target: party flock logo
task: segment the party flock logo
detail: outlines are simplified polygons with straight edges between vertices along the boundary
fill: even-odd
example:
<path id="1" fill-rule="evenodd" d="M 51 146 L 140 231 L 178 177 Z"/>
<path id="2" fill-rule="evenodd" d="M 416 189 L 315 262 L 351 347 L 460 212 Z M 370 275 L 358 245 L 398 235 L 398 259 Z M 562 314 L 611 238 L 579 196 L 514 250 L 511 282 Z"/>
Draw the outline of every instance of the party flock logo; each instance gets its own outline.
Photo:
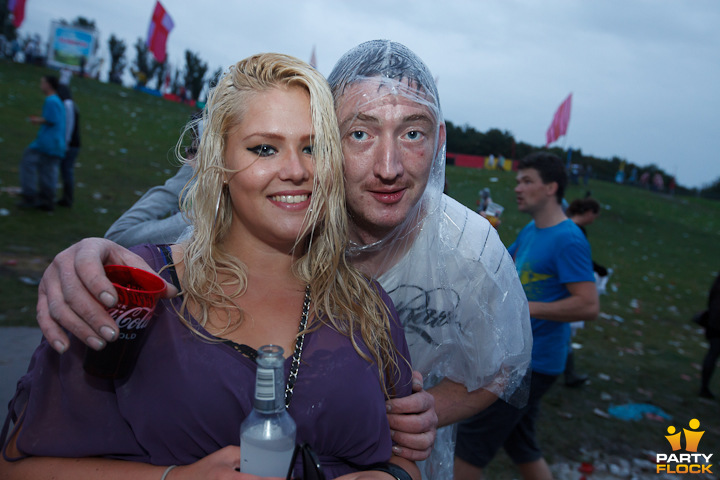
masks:
<path id="1" fill-rule="evenodd" d="M 668 435 L 665 436 L 671 447 L 673 453 L 667 454 L 660 453 L 656 454 L 656 473 L 681 474 L 696 474 L 707 473 L 712 474 L 711 467 L 714 466 L 710 463 L 713 454 L 698 453 L 698 447 L 701 439 L 706 431 L 699 431 L 700 423 L 699 419 L 692 419 L 689 423 L 690 429 L 683 429 L 683 432 L 676 431 L 676 428 L 672 425 L 667 428 Z M 682 450 L 682 438 L 684 432 L 685 446 L 684 451 L 688 453 L 674 453 Z"/>

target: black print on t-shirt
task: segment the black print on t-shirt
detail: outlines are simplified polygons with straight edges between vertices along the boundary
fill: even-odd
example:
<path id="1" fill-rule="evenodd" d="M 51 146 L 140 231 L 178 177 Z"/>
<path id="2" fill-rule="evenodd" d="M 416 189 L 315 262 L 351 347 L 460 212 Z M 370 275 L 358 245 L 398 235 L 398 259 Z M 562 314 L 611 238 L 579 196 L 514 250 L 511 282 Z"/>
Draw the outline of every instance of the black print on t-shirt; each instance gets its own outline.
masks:
<path id="1" fill-rule="evenodd" d="M 460 298 L 458 293 L 451 288 L 437 288 L 427 291 L 417 285 L 401 285 L 388 292 L 393 300 L 401 322 L 407 333 L 414 333 L 422 338 L 426 342 L 434 346 L 440 345 L 434 338 L 433 329 L 441 327 L 455 321 Z"/>

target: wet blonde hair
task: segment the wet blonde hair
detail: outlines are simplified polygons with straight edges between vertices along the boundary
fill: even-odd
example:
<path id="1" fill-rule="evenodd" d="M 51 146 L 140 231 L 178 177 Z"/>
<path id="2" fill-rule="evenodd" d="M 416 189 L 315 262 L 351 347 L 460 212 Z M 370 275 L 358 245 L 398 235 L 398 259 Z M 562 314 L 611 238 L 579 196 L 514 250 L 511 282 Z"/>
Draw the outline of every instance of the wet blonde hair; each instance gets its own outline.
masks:
<path id="1" fill-rule="evenodd" d="M 195 159 L 195 178 L 183 202 L 183 210 L 189 213 L 195 232 L 184 248 L 183 302 L 181 312 L 185 312 L 189 301 L 199 306 L 198 323 L 205 327 L 211 312 L 225 312 L 230 331 L 243 321 L 242 311 L 235 299 L 243 294 L 247 285 L 246 267 L 240 260 L 222 250 L 222 241 L 228 233 L 232 219 L 232 203 L 223 181 L 226 173 L 232 173 L 225 168 L 224 154 L 229 133 L 242 121 L 246 106 L 255 94 L 277 88 L 301 88 L 309 94 L 313 132 L 312 149 L 315 168 L 313 190 L 310 207 L 294 248 L 296 260 L 293 266 L 293 274 L 310 287 L 312 294 L 308 331 L 316 330 L 322 322 L 348 336 L 358 354 L 365 359 L 376 363 L 385 394 L 390 395 L 385 385 L 399 379 L 399 357 L 391 336 L 389 312 L 378 292 L 377 287 L 347 261 L 344 253 L 348 244 L 348 227 L 340 137 L 331 93 L 325 78 L 308 64 L 287 55 L 269 53 L 251 56 L 231 67 L 210 94 L 203 115 L 204 129 Z M 356 340 L 358 334 L 371 354 L 364 354 Z M 191 329 L 191 322 L 181 313 L 180 318 Z M 227 294 L 222 287 L 232 286 L 232 292 Z M 232 279 L 220 283 L 220 275 Z"/>

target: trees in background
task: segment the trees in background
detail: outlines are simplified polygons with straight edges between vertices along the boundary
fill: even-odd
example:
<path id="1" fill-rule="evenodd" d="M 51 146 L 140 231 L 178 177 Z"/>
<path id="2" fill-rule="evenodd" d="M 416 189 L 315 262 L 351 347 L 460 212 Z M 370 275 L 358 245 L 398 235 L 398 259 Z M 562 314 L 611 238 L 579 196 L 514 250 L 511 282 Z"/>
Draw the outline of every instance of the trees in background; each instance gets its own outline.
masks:
<path id="1" fill-rule="evenodd" d="M 487 156 L 491 155 L 509 158 L 515 158 L 517 146 L 513 135 L 508 131 L 503 131 L 495 128 L 488 130 L 486 134 L 478 131 L 473 127 L 468 125 L 461 127 L 454 125 L 451 121 L 446 121 L 448 151 L 459 153 Z"/>
<path id="2" fill-rule="evenodd" d="M 174 74 L 172 74 L 172 78 L 170 86 L 170 89 L 173 94 L 179 95 L 182 85 L 180 79 L 180 72 L 177 68 L 174 70 Z"/>
<path id="3" fill-rule="evenodd" d="M 88 19 L 79 15 L 76 19 L 71 22 L 71 25 L 74 26 L 84 28 L 90 30 L 96 30 L 95 20 Z M 66 22 L 61 20 L 61 24 Z"/>
<path id="4" fill-rule="evenodd" d="M 521 142 L 517 142 L 511 132 L 493 128 L 484 133 L 469 125 L 461 126 L 454 125 L 451 121 L 446 121 L 447 141 L 447 152 L 486 156 L 493 155 L 497 158 L 501 156 L 510 159 L 516 160 L 544 147 Z M 609 181 L 613 181 L 621 162 L 625 162 L 626 175 L 635 165 L 627 162 L 623 159 L 614 156 L 611 160 L 584 155 L 580 148 L 569 150 L 558 147 L 552 147 L 548 150 L 564 160 L 569 159 L 571 163 L 579 164 L 584 168 L 590 167 L 593 177 Z M 640 170 L 645 170 L 649 167 L 636 167 Z M 669 176 L 662 172 L 666 178 Z M 653 167 L 655 171 L 660 169 Z"/>
<path id="5" fill-rule="evenodd" d="M 126 48 L 125 42 L 119 39 L 112 33 L 108 43 L 111 61 L 110 64 L 110 68 L 108 76 L 108 81 L 112 83 L 122 84 L 122 77 L 126 64 L 125 54 Z"/>
<path id="6" fill-rule="evenodd" d="M 15 27 L 12 22 L 11 13 L 8 9 L 8 1 L 4 1 L 0 3 L 0 22 L 2 22 L 0 25 L 0 35 L 4 35 L 7 41 L 11 41 L 17 39 L 17 32 Z"/>
<path id="7" fill-rule="evenodd" d="M 210 77 L 208 83 L 208 87 L 209 89 L 213 89 L 218 83 L 223 74 L 223 69 L 219 66 L 213 73 Z"/>
<path id="8" fill-rule="evenodd" d="M 190 92 L 190 98 L 197 101 L 205 85 L 204 77 L 208 69 L 208 64 L 200 59 L 199 55 L 188 50 L 185 50 L 185 59 L 186 61 L 184 75 L 184 86 L 186 90 Z"/>
<path id="9" fill-rule="evenodd" d="M 181 79 L 179 70 L 175 69 L 174 76 L 171 86 L 171 91 L 185 100 L 199 100 L 200 95 L 205 86 L 205 76 L 208 70 L 208 64 L 202 61 L 199 54 L 186 50 L 185 55 L 185 64 Z M 146 43 L 142 38 L 138 38 L 134 46 L 136 55 L 133 64 L 132 72 L 138 86 L 146 86 L 154 77 L 156 90 L 161 88 L 170 68 L 165 60 L 162 64 L 156 60 L 150 51 Z"/>
<path id="10" fill-rule="evenodd" d="M 158 68 L 152 63 L 152 56 L 150 53 L 145 41 L 141 38 L 137 38 L 136 42 L 134 45 L 136 55 L 131 72 L 136 80 L 137 86 L 145 86 L 155 73 L 154 68 Z"/>
<path id="11" fill-rule="evenodd" d="M 701 191 L 703 197 L 714 199 L 720 199 L 720 177 L 714 180 L 714 181 L 703 186 Z"/>
<path id="12" fill-rule="evenodd" d="M 134 46 L 136 54 L 134 62 L 134 67 L 132 73 L 136 80 L 138 85 L 143 86 L 147 85 L 153 78 L 156 80 L 155 89 L 160 90 L 165 79 L 165 74 L 168 68 L 167 59 L 163 62 L 158 62 L 149 50 L 148 46 L 142 38 L 138 38 Z"/>

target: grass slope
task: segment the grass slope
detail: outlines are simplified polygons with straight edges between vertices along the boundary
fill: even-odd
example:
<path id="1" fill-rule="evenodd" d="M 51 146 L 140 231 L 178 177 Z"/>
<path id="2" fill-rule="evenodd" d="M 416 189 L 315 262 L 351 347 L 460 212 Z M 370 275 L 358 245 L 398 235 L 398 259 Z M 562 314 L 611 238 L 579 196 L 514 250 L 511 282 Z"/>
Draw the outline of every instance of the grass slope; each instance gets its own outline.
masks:
<path id="1" fill-rule="evenodd" d="M 583 347 L 576 352 L 576 370 L 590 375 L 591 383 L 579 389 L 566 388 L 559 381 L 544 398 L 544 410 L 538 427 L 541 445 L 550 463 L 568 460 L 579 461 L 595 452 L 622 458 L 646 458 L 648 452 L 671 453 L 665 437 L 667 427 L 686 428 L 690 419 L 697 418 L 706 432 L 700 444 L 700 451 L 717 455 L 720 451 L 720 420 L 717 403 L 698 399 L 699 368 L 707 346 L 703 333 L 689 319 L 706 306 L 709 288 L 720 267 L 718 244 L 720 237 L 720 203 L 701 199 L 660 195 L 643 189 L 591 180 L 588 186 L 570 185 L 566 194 L 568 201 L 584 196 L 587 190 L 604 205 L 597 222 L 587 228 L 595 261 L 614 270 L 605 295 L 601 296 L 601 316 L 581 330 L 573 340 Z M 481 187 L 490 187 L 493 200 L 505 207 L 499 234 L 508 247 L 530 218 L 517 211 L 513 190 L 515 173 L 480 170 L 449 166 L 447 170 L 451 196 L 474 209 Z M 672 421 L 644 420 L 628 422 L 596 415 L 595 410 L 606 412 L 611 405 L 653 404 L 672 416 Z M 501 454 L 488 470 L 489 478 L 508 478 L 512 471 L 508 458 Z M 711 387 L 720 394 L 720 372 L 716 374 Z"/>
<path id="2" fill-rule="evenodd" d="M 701 452 L 720 454 L 720 420 L 717 402 L 698 401 L 699 365 L 705 350 L 705 339 L 689 318 L 706 304 L 707 293 L 720 264 L 717 245 L 720 238 L 720 203 L 694 198 L 661 196 L 645 190 L 592 180 L 589 186 L 569 186 L 567 200 L 583 196 L 588 188 L 603 205 L 602 215 L 588 230 L 595 261 L 615 270 L 606 295 L 601 298 L 601 317 L 587 325 L 574 340 L 583 346 L 577 353 L 577 370 L 591 374 L 591 383 L 580 389 L 569 389 L 557 384 L 546 397 L 544 413 L 539 425 L 541 443 L 550 463 L 569 459 L 577 461 L 595 450 L 628 459 L 642 457 L 648 452 L 670 452 L 665 437 L 668 424 L 685 429 L 690 419 L 697 417 L 706 433 L 701 442 Z M 43 99 L 37 84 L 45 69 L 0 61 L 0 207 L 6 215 L 0 217 L 0 325 L 34 325 L 35 286 L 26 284 L 36 278 L 58 251 L 81 238 L 102 235 L 110 224 L 149 187 L 161 183 L 175 171 L 172 149 L 192 109 L 128 89 L 87 79 L 73 79 L 72 88 L 81 113 L 83 147 L 78 160 L 76 204 L 72 209 L 57 209 L 52 213 L 17 210 L 13 193 L 18 184 L 18 166 L 23 150 L 33 140 L 36 130 L 25 118 L 40 111 Z M 469 169 L 449 166 L 447 170 L 451 195 L 474 210 L 479 188 L 490 186 L 494 200 L 506 207 L 498 233 L 508 246 L 530 218 L 517 212 L 513 195 L 514 173 Z M 609 406 L 628 403 L 652 403 L 674 417 L 671 422 L 646 419 L 630 422 L 598 416 L 594 410 L 606 412 Z M 507 459 L 500 458 L 490 466 L 490 478 L 506 478 L 510 470 Z M 720 394 L 720 373 L 715 374 L 713 389 Z"/>
<path id="3" fill-rule="evenodd" d="M 0 61 L 0 149 L 2 157 L 0 164 L 0 208 L 5 215 L 0 217 L 0 292 L 3 298 L 0 309 L 0 325 L 33 325 L 36 287 L 19 282 L 19 277 L 32 284 L 57 252 L 84 237 L 101 236 L 118 216 L 131 205 L 150 187 L 162 183 L 177 170 L 173 148 L 192 110 L 189 106 L 171 102 L 129 89 L 88 79 L 72 78 L 73 96 L 79 108 L 82 144 L 76 167 L 76 200 L 72 209 L 58 208 L 52 213 L 20 210 L 15 207 L 19 178 L 18 167 L 24 150 L 35 138 L 37 127 L 25 120 L 29 115 L 40 114 L 44 98 L 39 88 L 40 77 L 44 74 L 57 72 L 34 66 Z"/>

